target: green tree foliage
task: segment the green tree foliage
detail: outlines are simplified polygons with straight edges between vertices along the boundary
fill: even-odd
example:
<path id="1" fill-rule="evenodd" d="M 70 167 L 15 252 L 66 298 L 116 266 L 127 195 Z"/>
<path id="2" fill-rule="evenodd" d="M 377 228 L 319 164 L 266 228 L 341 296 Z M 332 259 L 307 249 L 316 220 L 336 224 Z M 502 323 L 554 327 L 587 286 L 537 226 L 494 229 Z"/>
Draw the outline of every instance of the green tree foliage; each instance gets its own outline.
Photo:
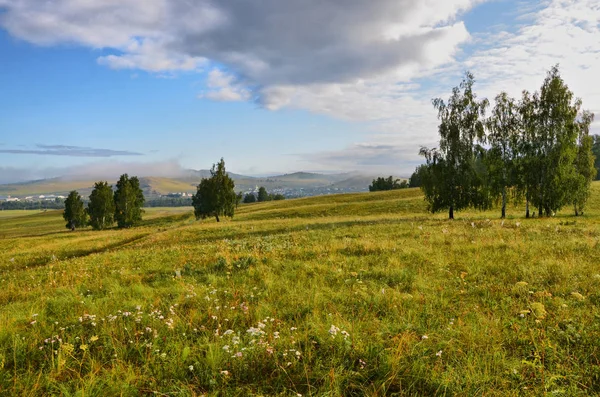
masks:
<path id="1" fill-rule="evenodd" d="M 236 204 L 237 196 L 234 190 L 235 185 L 233 180 L 226 173 L 224 160 L 222 158 L 220 162 L 211 168 L 211 178 L 203 178 L 197 188 L 197 193 L 193 196 L 192 201 L 196 218 L 197 219 L 215 216 L 217 222 L 220 222 L 220 216 L 226 216 L 233 217 Z"/>
<path id="2" fill-rule="evenodd" d="M 422 183 L 422 179 L 423 173 L 427 171 L 427 166 L 423 164 L 417 167 L 411 176 L 408 183 L 410 188 L 421 187 Z"/>
<path id="3" fill-rule="evenodd" d="M 492 115 L 487 122 L 487 127 L 488 131 L 487 140 L 489 147 L 485 157 L 486 161 L 488 181 L 488 186 L 492 195 L 501 197 L 501 218 L 506 218 L 506 210 L 508 191 L 514 184 L 513 178 L 514 174 L 514 165 L 515 155 L 518 151 L 520 125 L 520 121 L 518 104 L 504 92 L 496 96 L 496 104 L 492 111 Z"/>
<path id="4" fill-rule="evenodd" d="M 581 101 L 575 98 L 561 77 L 557 66 L 549 71 L 540 91 L 533 96 L 532 103 L 534 107 L 533 112 L 527 114 L 528 119 L 524 120 L 525 124 L 530 126 L 526 132 L 531 149 L 528 154 L 532 157 L 528 171 L 532 174 L 530 190 L 532 190 L 531 201 L 538 209 L 538 215 L 550 216 L 570 201 L 569 197 L 573 188 L 573 179 L 577 178 L 574 163 L 577 157 L 577 141 L 579 134 L 580 126 L 578 122 L 578 116 L 581 106 Z"/>
<path id="5" fill-rule="evenodd" d="M 89 224 L 96 230 L 102 230 L 111 226 L 114 222 L 115 204 L 114 204 L 112 188 L 107 182 L 96 182 L 93 190 L 90 196 L 87 211 L 89 218 Z"/>
<path id="6" fill-rule="evenodd" d="M 397 189 L 406 188 L 408 187 L 408 182 L 404 181 L 400 181 L 399 179 L 394 179 L 391 175 L 387 178 L 379 177 L 373 180 L 371 185 L 369 185 L 369 192 L 382 191 L 393 190 Z"/>
<path id="7" fill-rule="evenodd" d="M 64 203 L 64 208 L 63 217 L 66 222 L 67 220 L 66 228 L 73 230 L 77 228 L 86 226 L 87 222 L 87 216 L 82 199 L 80 195 L 77 191 L 71 191 Z"/>
<path id="8" fill-rule="evenodd" d="M 261 186 L 258 191 L 257 200 L 259 202 L 269 201 L 269 195 L 266 189 L 266 188 Z"/>
<path id="9" fill-rule="evenodd" d="M 575 161 L 575 173 L 571 197 L 574 206 L 575 216 L 583 213 L 585 206 L 590 194 L 590 185 L 597 175 L 598 171 L 595 167 L 595 157 L 592 150 L 594 142 L 593 137 L 589 135 L 590 126 L 594 119 L 594 115 L 587 111 L 583 111 L 578 122 L 577 153 Z"/>
<path id="10" fill-rule="evenodd" d="M 143 207 L 145 200 L 138 178 L 136 176 L 129 178 L 128 174 L 123 174 L 117 183 L 115 193 L 114 191 L 115 214 L 115 219 L 119 228 L 126 228 L 131 227 L 139 223 L 142 219 Z"/>
<path id="11" fill-rule="evenodd" d="M 243 202 L 246 203 L 255 203 L 257 200 L 255 195 L 253 194 L 255 193 L 247 193 L 244 197 Z"/>
<path id="12" fill-rule="evenodd" d="M 279 201 L 280 200 L 285 200 L 285 196 L 282 194 L 278 194 L 280 193 L 275 194 L 271 193 L 270 195 L 269 193 L 269 200 Z"/>
<path id="13" fill-rule="evenodd" d="M 474 80 L 469 72 L 459 87 L 454 88 L 452 96 L 447 104 L 439 98 L 432 101 L 441 121 L 439 128 L 440 140 L 439 149 L 421 148 L 420 154 L 426 158 L 426 164 L 415 170 L 414 179 L 420 178 L 429 209 L 434 212 L 448 208 L 451 220 L 455 210 L 467 207 L 488 208 L 493 201 L 502 201 L 502 217 L 506 217 L 506 208 L 509 192 L 516 198 L 526 198 L 526 217 L 530 216 L 530 204 L 538 208 L 538 216 L 551 215 L 567 204 L 573 204 L 576 216 L 582 213 L 589 195 L 591 182 L 597 175 L 594 150 L 600 150 L 600 142 L 588 134 L 594 115 L 581 109 L 582 102 L 574 97 L 555 66 L 548 73 L 539 92 L 532 94 L 525 90 L 519 103 L 504 93 L 498 95 L 490 118 L 483 122 L 487 100 L 478 101 L 472 89 Z"/>
<path id="14" fill-rule="evenodd" d="M 600 135 L 593 135 L 593 139 L 592 152 L 595 157 L 595 161 L 594 165 L 597 171 L 596 178 L 594 179 L 599 180 L 600 180 Z"/>
<path id="15" fill-rule="evenodd" d="M 243 200 L 243 191 L 242 193 L 241 191 L 236 194 L 236 209 L 237 209 L 239 205 Z"/>
<path id="16" fill-rule="evenodd" d="M 434 99 L 433 104 L 438 113 L 440 141 L 439 149 L 422 148 L 420 154 L 425 157 L 429 170 L 424 175 L 422 187 L 430 210 L 436 212 L 448 209 L 449 219 L 454 219 L 454 211 L 469 207 L 486 208 L 490 206 L 489 196 L 485 194 L 484 183 L 484 176 L 479 174 L 476 162 L 481 160 L 481 151 L 474 143 L 484 141 L 485 127 L 483 120 L 488 103 L 486 99 L 478 101 L 473 90 L 474 76 L 468 72 L 459 86 L 454 88 L 451 96 L 447 103 L 440 98 Z"/>

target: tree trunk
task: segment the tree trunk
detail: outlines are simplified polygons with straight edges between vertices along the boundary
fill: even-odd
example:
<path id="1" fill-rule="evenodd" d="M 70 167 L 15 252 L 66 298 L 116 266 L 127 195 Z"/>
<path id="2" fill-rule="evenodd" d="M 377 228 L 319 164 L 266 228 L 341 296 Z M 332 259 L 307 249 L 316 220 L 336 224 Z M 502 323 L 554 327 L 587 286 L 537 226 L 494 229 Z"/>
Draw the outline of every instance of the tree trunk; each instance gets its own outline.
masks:
<path id="1" fill-rule="evenodd" d="M 526 219 L 529 219 L 530 217 L 529 202 L 527 199 L 526 204 Z"/>
<path id="2" fill-rule="evenodd" d="M 453 206 L 450 206 L 449 211 L 449 218 L 450 220 L 454 220 L 454 211 Z"/>
<path id="3" fill-rule="evenodd" d="M 574 206 L 575 215 L 576 217 L 579 216 L 578 208 L 576 204 Z"/>
<path id="4" fill-rule="evenodd" d="M 505 219 L 506 215 L 506 190 L 504 187 L 502 197 L 502 206 L 501 219 Z"/>
<path id="5" fill-rule="evenodd" d="M 540 219 L 543 215 L 543 209 L 541 203 L 538 208 L 538 217 L 540 217 Z"/>
<path id="6" fill-rule="evenodd" d="M 214 215 L 216 216 L 216 221 L 219 222 L 220 222 L 219 216 L 218 215 Z"/>

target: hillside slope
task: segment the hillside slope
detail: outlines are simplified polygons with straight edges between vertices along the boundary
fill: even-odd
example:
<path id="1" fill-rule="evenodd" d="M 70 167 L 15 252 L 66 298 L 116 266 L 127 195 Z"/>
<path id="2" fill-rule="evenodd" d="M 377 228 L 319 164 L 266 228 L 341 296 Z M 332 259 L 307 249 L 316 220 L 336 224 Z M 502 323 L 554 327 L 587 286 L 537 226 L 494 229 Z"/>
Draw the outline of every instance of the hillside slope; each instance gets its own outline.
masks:
<path id="1" fill-rule="evenodd" d="M 458 212 L 456 221 L 445 220 L 445 214 L 429 215 L 418 189 L 350 194 L 241 205 L 233 219 L 195 221 L 191 208 L 147 210 L 142 225 L 127 229 L 67 231 L 59 211 L 9 213 L 0 217 L 0 389 L 8 395 L 214 395 L 333 395 L 337 396 L 388 395 L 477 395 L 496 396 L 545 395 L 599 395 L 597 362 L 600 357 L 600 273 L 600 184 L 595 183 L 586 216 L 575 218 L 568 209 L 551 218 L 524 220 L 522 208 L 512 208 L 508 219 L 500 221 L 498 210 Z"/>

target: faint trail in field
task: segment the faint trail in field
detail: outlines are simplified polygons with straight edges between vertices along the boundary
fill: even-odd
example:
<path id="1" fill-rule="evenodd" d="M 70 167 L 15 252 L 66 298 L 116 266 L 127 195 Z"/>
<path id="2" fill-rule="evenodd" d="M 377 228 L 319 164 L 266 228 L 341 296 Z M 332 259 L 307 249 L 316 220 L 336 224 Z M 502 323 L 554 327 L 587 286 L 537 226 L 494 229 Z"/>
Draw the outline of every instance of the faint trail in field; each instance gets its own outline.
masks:
<path id="1" fill-rule="evenodd" d="M 131 244 L 136 243 L 154 233 L 146 233 L 101 247 L 85 250 L 73 251 L 63 258 L 56 258 L 60 260 L 80 258 L 100 253 L 105 253 L 115 249 L 119 249 Z M 37 258 L 26 263 L 22 263 L 7 267 L 6 270 L 23 270 L 26 268 L 34 268 L 48 265 L 53 262 L 46 257 L 40 257 L 42 258 Z"/>

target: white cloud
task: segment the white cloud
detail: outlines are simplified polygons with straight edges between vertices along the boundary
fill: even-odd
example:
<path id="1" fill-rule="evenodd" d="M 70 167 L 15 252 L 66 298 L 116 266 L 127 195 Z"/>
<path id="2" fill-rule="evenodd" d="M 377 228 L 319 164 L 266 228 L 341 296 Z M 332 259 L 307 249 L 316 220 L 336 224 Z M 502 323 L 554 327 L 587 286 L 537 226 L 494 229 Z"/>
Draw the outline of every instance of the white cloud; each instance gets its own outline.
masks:
<path id="1" fill-rule="evenodd" d="M 199 97 L 205 97 L 212 100 L 219 101 L 244 101 L 249 99 L 251 95 L 248 89 L 247 89 L 237 82 L 235 77 L 231 74 L 226 73 L 219 69 L 214 68 L 208 74 L 207 84 L 209 91 Z"/>
<path id="2" fill-rule="evenodd" d="M 458 13 L 469 9 L 480 0 L 264 0 L 257 2 L 238 0 L 217 3 L 207 0 L 106 0 L 100 1 L 78 0 L 3 0 L 4 12 L 1 17 L 0 24 L 13 35 L 38 44 L 49 45 L 66 42 L 99 48 L 114 49 L 123 53 L 100 58 L 100 62 L 116 68 L 138 68 L 151 71 L 193 68 L 194 61 L 206 58 L 228 66 L 251 84 L 262 86 L 350 81 L 392 71 L 403 65 L 445 62 L 449 60 L 457 45 L 468 37 L 463 24 L 454 22 Z"/>
<path id="3" fill-rule="evenodd" d="M 559 62 L 563 76 L 573 91 L 584 100 L 584 106 L 600 115 L 600 3 L 596 0 L 547 0 L 529 3 L 507 3 L 513 9 L 516 26 L 497 25 L 486 32 L 471 36 L 460 17 L 485 0 L 265 0 L 258 1 L 236 0 L 217 2 L 206 0 L 52 0 L 0 0 L 5 10 L 0 16 L 0 24 L 13 35 L 45 46 L 65 42 L 115 50 L 115 54 L 101 57 L 97 61 L 116 69 L 141 69 L 155 72 L 199 69 L 209 64 L 220 65 L 207 73 L 207 90 L 200 97 L 222 101 L 256 100 L 268 109 L 297 108 L 365 125 L 372 133 L 364 141 L 374 146 L 391 145 L 404 155 L 397 160 L 417 161 L 418 146 L 436 144 L 437 120 L 430 101 L 433 97 L 449 95 L 451 88 L 459 83 L 463 70 L 470 69 L 475 73 L 479 95 L 491 99 L 502 90 L 518 97 L 522 89 L 535 90 L 539 87 L 548 68 Z M 368 148 L 359 144 L 343 149 L 356 157 L 369 157 Z M 600 116 L 593 126 L 600 133 Z M 329 152 L 329 159 L 335 158 L 337 153 Z M 321 155 L 319 161 L 330 161 Z"/>

